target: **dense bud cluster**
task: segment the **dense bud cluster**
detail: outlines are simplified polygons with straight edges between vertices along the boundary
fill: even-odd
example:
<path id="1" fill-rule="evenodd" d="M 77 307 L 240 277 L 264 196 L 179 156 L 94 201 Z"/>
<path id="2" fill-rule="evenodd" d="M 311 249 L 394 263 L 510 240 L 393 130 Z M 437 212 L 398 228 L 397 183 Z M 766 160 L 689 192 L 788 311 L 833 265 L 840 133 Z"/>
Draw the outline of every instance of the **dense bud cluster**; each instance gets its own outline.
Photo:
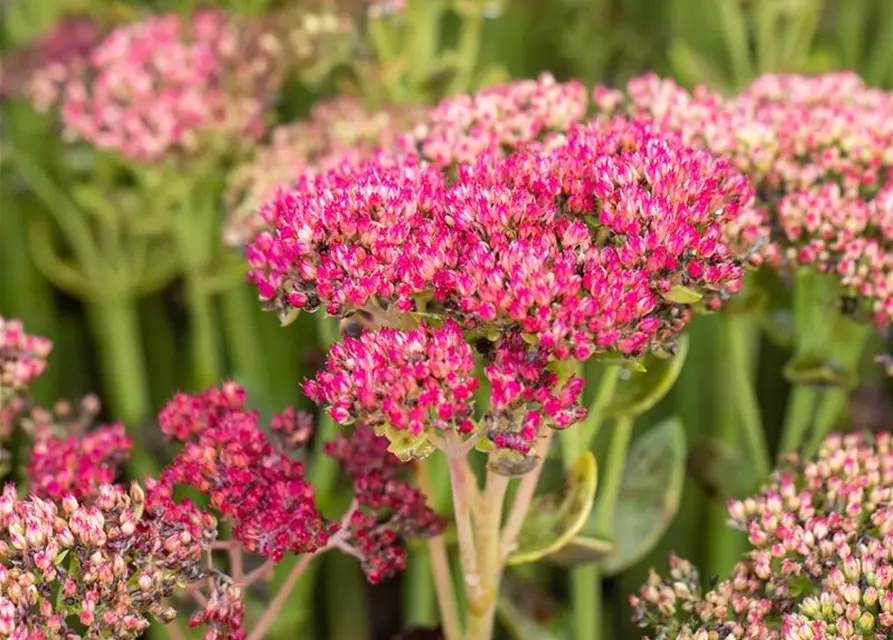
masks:
<path id="1" fill-rule="evenodd" d="M 147 495 L 135 484 L 129 491 L 112 485 L 101 486 L 94 501 L 82 504 L 71 495 L 56 503 L 38 498 L 18 499 L 14 486 L 8 485 L 0 498 L 0 635 L 15 640 L 37 639 L 58 640 L 81 637 L 72 619 L 85 630 L 85 637 L 112 637 L 124 640 L 138 638 L 149 625 L 148 615 L 167 623 L 176 614 L 164 601 L 178 588 L 203 576 L 202 558 L 216 531 L 215 520 L 188 503 L 177 505 L 162 497 Z"/>
<path id="2" fill-rule="evenodd" d="M 704 146 L 731 161 L 755 183 L 761 220 L 745 227 L 750 236 L 736 243 L 741 248 L 753 247 L 754 236 L 760 239 L 759 250 L 748 255 L 755 262 L 764 261 L 777 268 L 808 265 L 821 272 L 837 274 L 845 293 L 864 299 L 880 325 L 893 323 L 893 236 L 891 227 L 893 176 L 893 93 L 869 88 L 853 72 L 822 76 L 766 75 L 757 79 L 739 95 L 727 100 L 702 88 L 690 93 L 670 81 L 650 75 L 632 80 L 625 93 L 598 87 L 594 100 L 604 112 L 620 109 L 654 118 L 663 128 L 679 132 L 686 141 Z M 743 230 L 734 225 L 727 231 L 734 236 Z"/>
<path id="3" fill-rule="evenodd" d="M 42 374 L 46 368 L 46 359 L 52 348 L 52 342 L 47 338 L 26 334 L 20 319 L 6 319 L 0 315 L 0 409 L 4 408 L 12 395 L 23 390 Z"/>
<path id="4" fill-rule="evenodd" d="M 165 407 L 159 417 L 161 429 L 169 438 L 184 441 L 184 447 L 172 464 L 161 474 L 159 489 L 170 494 L 177 485 L 189 485 L 210 497 L 212 506 L 233 523 L 232 536 L 241 542 L 245 549 L 279 561 L 285 553 L 309 553 L 326 546 L 330 535 L 337 531 L 337 525 L 325 522 L 316 507 L 313 488 L 305 478 L 302 464 L 275 449 L 259 426 L 259 413 L 245 408 L 245 391 L 230 382 L 219 389 L 212 389 L 197 395 L 178 394 Z"/>
<path id="5" fill-rule="evenodd" d="M 81 78 L 68 82 L 62 113 L 66 133 L 70 138 L 87 140 L 98 148 L 112 150 L 137 161 L 155 161 L 171 153 L 194 153 L 206 144 L 219 149 L 220 141 L 212 138 L 222 136 L 230 146 L 259 137 L 266 131 L 265 111 L 280 78 L 279 44 L 257 25 L 236 25 L 226 14 L 216 11 L 201 11 L 187 22 L 178 14 L 162 15 L 114 29 L 90 54 L 89 62 Z"/>
<path id="6" fill-rule="evenodd" d="M 70 495 L 81 501 L 96 496 L 100 486 L 113 483 L 117 476 L 120 465 L 127 459 L 133 444 L 131 438 L 126 435 L 123 424 L 118 423 L 110 426 L 101 426 L 87 433 L 73 433 L 60 437 L 45 430 L 38 431 L 30 456 L 27 469 L 28 487 L 29 493 L 34 496 L 58 500 Z"/>
<path id="7" fill-rule="evenodd" d="M 893 443 L 889 434 L 829 436 L 815 460 L 803 461 L 791 455 L 758 495 L 728 505 L 733 525 L 746 532 L 751 549 L 729 578 L 703 594 L 697 571 L 687 562 L 673 558 L 668 580 L 653 574 L 638 596 L 632 598 L 637 620 L 654 631 L 656 637 L 683 640 L 718 640 L 722 638 L 746 638 L 752 640 L 876 640 L 893 634 L 893 459 Z"/>
<path id="8" fill-rule="evenodd" d="M 376 435 L 372 429 L 364 425 L 358 425 L 350 436 L 340 434 L 336 440 L 326 444 L 326 453 L 338 461 L 354 483 L 356 507 L 345 518 L 346 540 L 360 560 L 368 581 L 377 583 L 405 569 L 407 557 L 403 543 L 410 538 L 427 538 L 441 533 L 445 524 L 428 505 L 424 495 L 403 478 L 408 467 L 387 451 L 389 441 Z"/>

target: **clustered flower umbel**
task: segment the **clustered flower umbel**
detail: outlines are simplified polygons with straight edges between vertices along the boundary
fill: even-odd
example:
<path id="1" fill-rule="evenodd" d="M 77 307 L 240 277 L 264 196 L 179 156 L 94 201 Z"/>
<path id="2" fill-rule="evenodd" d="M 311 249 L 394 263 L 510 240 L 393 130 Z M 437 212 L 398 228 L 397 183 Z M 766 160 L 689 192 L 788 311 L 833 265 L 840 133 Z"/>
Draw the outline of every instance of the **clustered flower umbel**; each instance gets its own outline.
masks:
<path id="1" fill-rule="evenodd" d="M 102 38 L 103 30 L 100 24 L 90 17 L 65 18 L 32 43 L 16 51 L 0 62 L 0 98 L 7 98 L 19 94 L 26 98 L 35 110 L 41 113 L 47 113 L 58 107 L 68 83 L 81 76 L 88 64 L 90 53 Z"/>
<path id="2" fill-rule="evenodd" d="M 619 108 L 654 118 L 662 127 L 682 133 L 684 139 L 728 158 L 754 182 L 763 224 L 740 244 L 753 247 L 753 235 L 761 237 L 762 249 L 751 254 L 754 262 L 764 261 L 779 269 L 805 265 L 838 276 L 845 294 L 865 300 L 880 326 L 893 324 L 893 93 L 867 87 L 857 75 L 847 72 L 815 77 L 771 74 L 758 78 L 740 94 L 727 100 L 701 87 L 692 94 L 671 82 L 651 75 L 631 80 L 625 93 L 597 87 L 594 102 L 610 114 Z"/>
<path id="3" fill-rule="evenodd" d="M 345 521 L 347 551 L 358 557 L 367 579 L 372 583 L 377 583 L 405 569 L 407 557 L 404 541 L 414 538 L 427 538 L 440 534 L 446 523 L 428 506 L 425 496 L 405 479 L 407 466 L 387 451 L 389 444 L 387 439 L 377 436 L 371 428 L 365 425 L 358 425 L 349 437 L 339 433 L 336 440 L 326 444 L 326 454 L 338 461 L 355 486 L 354 509 L 347 514 Z"/>
<path id="4" fill-rule="evenodd" d="M 166 14 L 119 27 L 110 33 L 90 54 L 89 63 L 80 78 L 68 82 L 62 109 L 64 129 L 69 138 L 86 140 L 98 148 L 115 151 L 132 160 L 150 162 L 172 154 L 197 152 L 203 144 L 218 148 L 223 137 L 231 146 L 259 138 L 266 130 L 266 110 L 280 79 L 279 43 L 258 25 L 237 24 L 223 12 L 210 10 L 197 13 L 187 22 L 178 14 Z"/>
<path id="5" fill-rule="evenodd" d="M 203 576 L 202 560 L 216 532 L 215 519 L 186 502 L 177 505 L 163 495 L 147 494 L 135 483 L 130 489 L 102 484 L 95 499 L 84 504 L 70 495 L 57 502 L 34 497 L 20 500 L 13 485 L 7 485 L 0 499 L 0 635 L 11 640 L 66 640 L 79 637 L 112 637 L 124 640 L 138 638 L 150 624 L 147 615 L 164 622 L 172 620 L 176 612 L 164 602 L 175 590 Z M 71 624 L 74 619 L 83 631 Z"/>
<path id="6" fill-rule="evenodd" d="M 355 505 L 341 523 L 325 521 L 316 506 L 314 490 L 305 477 L 303 465 L 272 446 L 258 425 L 258 413 L 245 408 L 245 391 L 232 382 L 196 395 L 179 394 L 161 411 L 160 424 L 165 435 L 186 444 L 171 466 L 163 472 L 155 491 L 170 496 L 178 485 L 189 485 L 210 497 L 211 506 L 233 523 L 232 536 L 245 549 L 278 562 L 286 553 L 312 553 L 335 546 L 359 559 L 370 582 L 379 582 L 405 568 L 405 552 L 401 546 L 408 538 L 434 536 L 442 529 L 442 522 L 427 505 L 423 496 L 402 478 L 405 467 L 385 451 L 389 442 L 359 427 L 349 439 L 343 436 L 327 446 L 327 452 L 342 464 L 356 486 Z M 309 416 L 289 409 L 271 419 L 271 428 L 286 449 L 306 442 L 310 435 Z"/>
<path id="7" fill-rule="evenodd" d="M 0 410 L 4 409 L 13 395 L 21 392 L 37 379 L 45 370 L 47 365 L 46 360 L 52 349 L 52 342 L 46 338 L 25 333 L 22 322 L 18 319 L 0 317 Z"/>
<path id="8" fill-rule="evenodd" d="M 636 621 L 652 630 L 654 638 L 676 638 L 680 640 L 718 640 L 722 638 L 745 638 L 753 640 L 879 640 L 893 635 L 893 442 L 889 433 L 833 435 L 826 440 L 815 460 L 804 461 L 790 455 L 758 495 L 728 505 L 732 524 L 746 532 L 751 549 L 728 578 L 704 594 L 697 571 L 687 562 L 673 557 L 668 580 L 653 573 L 639 595 L 632 598 Z"/>
<path id="9" fill-rule="evenodd" d="M 493 442 L 509 423 L 508 447 L 526 453 L 542 416 L 560 416 L 554 426 L 566 426 L 583 415 L 567 403 L 579 394 L 579 383 L 545 372 L 549 364 L 614 352 L 635 358 L 649 351 L 670 352 L 697 299 L 714 309 L 741 287 L 742 267 L 723 238 L 723 228 L 751 206 L 753 195 L 744 178 L 725 161 L 683 145 L 677 137 L 661 135 L 647 123 L 619 118 L 572 126 L 561 138 L 548 142 L 532 141 L 515 153 L 483 152 L 473 163 L 454 166 L 448 173 L 411 153 L 381 152 L 361 165 L 342 165 L 281 191 L 264 207 L 275 229 L 260 234 L 248 248 L 251 274 L 262 299 L 286 319 L 297 310 L 313 311 L 324 305 L 327 313 L 344 316 L 386 305 L 390 316 L 421 311 L 453 320 L 459 328 L 423 329 L 431 335 L 460 330 L 478 339 L 479 350 L 494 359 L 487 377 L 506 380 L 503 428 L 487 428 Z M 361 412 L 342 412 L 346 390 L 337 387 L 313 396 L 332 407 L 339 421 L 362 420 Z M 397 356 L 390 337 L 371 338 L 387 356 L 384 361 L 395 373 L 411 355 Z M 390 397 L 384 383 L 367 397 Z M 329 365 L 335 380 L 341 380 L 337 356 Z"/>

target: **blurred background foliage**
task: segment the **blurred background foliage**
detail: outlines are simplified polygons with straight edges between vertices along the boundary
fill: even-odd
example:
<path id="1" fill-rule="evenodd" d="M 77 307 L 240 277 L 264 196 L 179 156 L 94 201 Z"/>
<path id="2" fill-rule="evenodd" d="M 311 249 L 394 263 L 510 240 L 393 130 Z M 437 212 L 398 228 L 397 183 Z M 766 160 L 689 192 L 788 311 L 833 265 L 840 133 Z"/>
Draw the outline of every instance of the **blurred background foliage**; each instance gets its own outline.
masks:
<path id="1" fill-rule="evenodd" d="M 477 0 L 452 3 L 429 32 L 389 34 L 372 55 L 361 47 L 350 50 L 346 58 L 290 83 L 277 110 L 283 123 L 308 113 L 313 103 L 341 92 L 360 92 L 371 108 L 393 101 L 429 103 L 456 91 L 550 71 L 560 78 L 619 86 L 631 77 L 651 70 L 690 86 L 702 84 L 730 93 L 761 73 L 776 71 L 815 72 L 852 68 L 877 87 L 893 88 L 893 0 L 504 0 L 469 9 Z M 648 556 L 605 584 L 607 638 L 636 638 L 639 634 L 628 625 L 627 595 L 635 591 L 651 565 L 663 566 L 671 550 L 700 564 L 721 568 L 735 555 L 736 539 L 708 532 L 727 497 L 751 489 L 747 469 L 735 460 L 740 446 L 728 433 L 727 399 L 736 389 L 716 371 L 722 371 L 722 337 L 715 319 L 701 316 L 692 324 L 689 359 L 671 395 L 635 423 L 638 433 L 673 413 L 681 417 L 689 446 L 686 478 L 679 513 L 663 538 Z M 55 344 L 50 368 L 35 391 L 42 404 L 98 391 L 102 397 L 115 394 L 101 346 L 107 335 L 88 304 L 49 283 L 33 259 L 42 247 L 28 244 L 30 224 L 46 216 L 45 205 L 8 157 L 8 141 L 14 137 L 40 159 L 59 149 L 53 133 L 15 104 L 4 103 L 0 120 L 4 144 L 0 168 L 0 314 L 21 317 L 29 332 L 50 336 Z M 284 330 L 273 314 L 260 310 L 249 287 L 236 285 L 233 292 L 212 301 L 220 373 L 241 381 L 261 411 L 270 412 L 290 402 L 309 409 L 296 385 L 318 365 L 333 328 L 306 315 Z M 333 556 L 298 593 L 296 603 L 271 638 L 388 638 L 405 626 L 434 622 L 436 609 L 422 563 L 401 578 L 373 589 L 365 586 L 355 565 Z M 177 389 L 195 386 L 189 362 L 191 331 L 181 277 L 138 299 L 139 352 L 146 362 L 145 392 L 155 410 Z M 257 16 L 276 8 L 315 4 L 312 0 L 220 0 L 214 4 L 185 0 L 4 0 L 0 47 L 5 53 L 36 38 L 68 13 L 86 13 L 112 21 L 134 18 L 146 12 L 189 11 L 208 4 Z M 516 621 L 503 631 L 517 638 L 570 638 L 567 582 L 554 567 L 527 567 L 511 576 L 504 611 Z M 770 443 L 776 440 L 789 390 L 780 373 L 787 356 L 786 348 L 758 334 L 749 343 Z M 850 405 L 849 423 L 857 427 L 887 427 L 891 414 L 881 372 L 869 367 Z M 482 21 L 475 41 L 467 37 L 466 9 Z M 326 479 L 321 497 L 326 502 L 337 502 L 337 487 Z M 347 0 L 343 7 L 361 17 L 366 8 L 361 0 Z M 419 56 L 437 45 L 457 55 Z M 320 464 L 316 481 L 333 472 Z M 137 417 L 151 422 L 152 411 Z"/>

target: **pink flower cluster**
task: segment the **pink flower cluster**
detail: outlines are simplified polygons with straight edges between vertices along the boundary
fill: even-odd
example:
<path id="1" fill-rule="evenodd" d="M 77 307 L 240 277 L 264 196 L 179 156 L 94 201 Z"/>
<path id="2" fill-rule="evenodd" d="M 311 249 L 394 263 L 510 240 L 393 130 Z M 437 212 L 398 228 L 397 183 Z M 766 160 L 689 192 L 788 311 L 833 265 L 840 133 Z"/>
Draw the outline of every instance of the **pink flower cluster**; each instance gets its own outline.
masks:
<path id="1" fill-rule="evenodd" d="M 52 349 L 52 343 L 49 339 L 25 333 L 22 322 L 17 319 L 6 319 L 0 315 L 0 409 L 5 407 L 7 400 L 14 394 L 23 390 L 42 374 L 46 368 L 46 359 Z"/>
<path id="2" fill-rule="evenodd" d="M 151 162 L 173 153 L 190 153 L 198 151 L 202 144 L 221 145 L 206 138 L 223 137 L 230 145 L 243 139 L 255 139 L 265 132 L 265 110 L 277 83 L 278 67 L 276 48 L 246 26 L 237 26 L 224 13 L 205 10 L 197 14 L 186 24 L 178 13 L 163 15 L 114 29 L 90 54 L 90 63 L 81 78 L 68 84 L 62 112 L 66 133 L 70 138 L 86 140 L 100 149 L 114 150 L 133 160 Z"/>
<path id="3" fill-rule="evenodd" d="M 331 347 L 325 369 L 318 373 L 316 378 L 305 382 L 304 389 L 310 399 L 328 407 L 333 419 L 342 424 L 362 423 L 374 428 L 390 427 L 419 437 L 428 427 L 438 430 L 455 429 L 464 433 L 472 432 L 472 398 L 477 387 L 473 354 L 456 323 L 449 322 L 443 327 L 435 330 L 425 326 L 406 332 L 386 328 L 376 332 L 366 332 L 357 339 L 349 337 Z"/>
<path id="4" fill-rule="evenodd" d="M 750 235 L 736 244 L 752 248 L 755 235 L 764 246 L 750 257 L 784 269 L 804 264 L 839 277 L 844 292 L 864 299 L 880 325 L 893 323 L 893 236 L 891 227 L 893 180 L 893 93 L 867 87 L 858 76 L 849 72 L 823 76 L 767 75 L 757 79 L 739 95 L 727 100 L 702 88 L 690 93 L 668 81 L 650 75 L 630 81 L 626 93 L 597 88 L 594 102 L 609 113 L 621 107 L 632 113 L 651 116 L 662 126 L 729 159 L 754 182 L 762 223 L 756 218 L 743 229 Z M 743 230 L 735 225 L 728 232 L 739 235 Z"/>
<path id="5" fill-rule="evenodd" d="M 639 596 L 631 598 L 639 622 L 655 631 L 656 637 L 685 639 L 742 638 L 753 640 L 876 639 L 893 633 L 893 442 L 889 433 L 876 435 L 829 436 L 815 460 L 803 461 L 791 455 L 758 495 L 728 505 L 733 524 L 747 533 L 751 549 L 729 578 L 705 594 L 701 592 L 698 574 L 690 564 L 673 558 L 669 580 L 653 574 Z"/>
<path id="6" fill-rule="evenodd" d="M 81 636 L 70 620 L 75 619 L 88 637 L 111 637 L 136 640 L 149 625 L 148 615 L 167 623 L 176 614 L 164 601 L 176 589 L 203 576 L 202 559 L 216 532 L 215 520 L 189 504 L 175 505 L 144 492 L 135 484 L 128 490 L 110 485 L 101 486 L 94 501 L 82 504 L 71 495 L 56 503 L 36 497 L 18 499 L 14 486 L 8 485 L 0 498 L 0 628 L 0 635 L 13 640 L 60 640 Z"/>
<path id="7" fill-rule="evenodd" d="M 0 98 L 20 94 L 27 98 L 35 110 L 41 113 L 47 113 L 58 106 L 70 81 L 79 78 L 88 64 L 90 53 L 102 36 L 100 25 L 91 18 L 72 18 L 63 20 L 28 46 L 14 52 L 0 63 Z"/>
<path id="8" fill-rule="evenodd" d="M 108 426 L 102 426 L 85 434 L 76 433 L 60 438 L 46 431 L 39 432 L 31 453 L 27 469 L 28 489 L 32 496 L 58 500 L 70 495 L 79 500 L 94 498 L 102 485 L 112 484 L 117 477 L 120 465 L 127 459 L 133 444 L 121 423 Z"/>
<path id="9" fill-rule="evenodd" d="M 445 167 L 458 163 L 473 162 L 481 153 L 517 149 L 532 141 L 546 139 L 552 134 L 564 132 L 586 116 L 589 101 L 586 88 L 579 82 L 559 83 L 551 74 L 543 74 L 534 80 L 521 80 L 506 84 L 488 87 L 473 95 L 462 95 L 446 99 L 429 111 L 425 120 L 412 131 L 411 138 L 422 156 L 438 166 Z"/>
<path id="10" fill-rule="evenodd" d="M 326 453 L 341 463 L 345 471 L 353 480 L 355 492 L 355 507 L 346 517 L 347 542 L 361 561 L 364 572 L 371 583 L 377 583 L 405 569 L 407 556 L 403 542 L 412 538 L 425 538 L 441 534 L 445 524 L 428 505 L 424 495 L 403 478 L 406 466 L 387 450 L 389 441 L 376 435 L 367 425 L 358 425 L 349 438 L 341 433 L 336 440 L 326 444 Z"/>
<path id="11" fill-rule="evenodd" d="M 160 475 L 159 490 L 171 494 L 178 485 L 191 486 L 210 497 L 211 505 L 233 523 L 232 535 L 248 550 L 279 561 L 285 553 L 309 553 L 326 546 L 330 536 L 337 530 L 337 524 L 325 522 L 316 507 L 313 488 L 305 479 L 303 465 L 274 449 L 259 426 L 258 413 L 245 408 L 245 391 L 230 382 L 219 389 L 212 389 L 197 395 L 177 394 L 159 415 L 160 428 L 169 438 L 182 441 L 185 445 L 172 464 Z"/>
<path id="12" fill-rule="evenodd" d="M 282 191 L 272 203 L 275 231 L 263 233 L 247 248 L 252 277 L 263 299 L 286 315 L 290 308 L 313 310 L 323 303 L 330 314 L 346 314 L 377 297 L 405 312 L 415 310 L 419 296 L 430 296 L 443 314 L 457 319 L 466 328 L 485 325 L 520 329 L 535 336 L 534 342 L 563 360 L 573 354 L 581 360 L 598 351 L 616 351 L 638 356 L 653 343 L 669 341 L 685 323 L 688 305 L 673 302 L 681 286 L 714 306 L 739 289 L 742 269 L 723 240 L 723 230 L 753 198 L 745 180 L 721 160 L 661 137 L 643 123 L 614 120 L 572 128 L 564 142 L 550 149 L 535 146 L 503 158 L 489 155 L 459 169 L 457 179 L 449 184 L 441 172 L 410 157 L 381 156 L 355 169 L 323 173 L 302 188 Z"/>

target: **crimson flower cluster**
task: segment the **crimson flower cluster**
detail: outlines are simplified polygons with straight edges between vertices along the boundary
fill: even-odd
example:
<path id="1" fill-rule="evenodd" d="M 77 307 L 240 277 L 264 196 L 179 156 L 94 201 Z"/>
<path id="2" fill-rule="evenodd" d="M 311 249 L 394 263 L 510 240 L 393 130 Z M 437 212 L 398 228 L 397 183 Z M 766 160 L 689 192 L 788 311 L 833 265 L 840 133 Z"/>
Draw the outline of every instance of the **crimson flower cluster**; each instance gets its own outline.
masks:
<path id="1" fill-rule="evenodd" d="M 755 235 L 760 239 L 761 249 L 750 254 L 751 260 L 787 269 L 804 264 L 839 278 L 844 294 L 863 299 L 880 326 L 893 324 L 893 141 L 893 93 L 867 87 L 857 75 L 847 72 L 814 77 L 768 74 L 757 79 L 739 95 L 726 99 L 701 87 L 692 94 L 669 81 L 651 75 L 632 80 L 625 93 L 597 88 L 594 102 L 609 113 L 619 108 L 653 117 L 662 127 L 679 132 L 686 140 L 730 159 L 756 186 L 759 215 L 747 228 L 729 227 L 730 234 L 749 233 L 739 245 L 752 248 Z"/>
<path id="2" fill-rule="evenodd" d="M 115 151 L 135 161 L 156 161 L 171 153 L 191 153 L 197 151 L 209 135 L 225 136 L 229 139 L 256 139 L 265 132 L 265 110 L 280 77 L 277 41 L 264 38 L 257 28 L 239 27 L 224 13 L 210 10 L 197 13 L 187 22 L 178 14 L 162 15 L 116 28 L 91 51 L 88 65 L 81 76 L 68 82 L 62 106 L 62 117 L 66 133 L 70 138 L 86 140 L 98 148 Z"/>
<path id="3" fill-rule="evenodd" d="M 211 505 L 233 523 L 232 535 L 245 549 L 279 561 L 285 553 L 311 553 L 326 546 L 338 524 L 325 522 L 316 507 L 313 488 L 305 478 L 303 465 L 275 449 L 260 428 L 258 413 L 245 408 L 245 391 L 231 382 L 218 389 L 214 388 L 197 395 L 177 394 L 159 414 L 159 425 L 168 438 L 183 442 L 185 446 L 159 479 L 159 490 L 171 494 L 178 485 L 191 486 L 210 497 Z"/>
<path id="4" fill-rule="evenodd" d="M 7 319 L 0 315 L 0 409 L 4 408 L 12 395 L 20 392 L 26 388 L 44 372 L 47 366 L 46 359 L 52 349 L 52 342 L 46 338 L 25 333 L 22 322 L 15 318 Z"/>
<path id="5" fill-rule="evenodd" d="M 19 499 L 13 485 L 8 485 L 0 498 L 0 634 L 12 640 L 60 640 L 79 637 L 80 630 L 71 624 L 74 618 L 88 637 L 111 637 L 136 640 L 149 625 L 148 615 L 167 623 L 176 613 L 164 601 L 177 589 L 203 576 L 202 560 L 216 532 L 216 521 L 189 503 L 175 504 L 162 495 L 147 494 L 135 484 L 128 490 L 117 486 L 101 485 L 94 500 L 83 504 L 70 495 L 58 502 L 33 497 Z"/>
<path id="6" fill-rule="evenodd" d="M 758 640 L 875 640 L 893 634 L 893 476 L 893 442 L 889 433 L 878 434 L 831 435 L 814 460 L 804 461 L 790 455 L 759 494 L 741 501 L 732 501 L 729 506 L 732 523 L 746 533 L 751 549 L 728 578 L 704 594 L 697 571 L 687 562 L 674 557 L 668 580 L 653 573 L 639 595 L 632 598 L 636 620 L 653 631 L 654 637 L 687 640 L 711 640 L 730 637 Z"/>
<path id="7" fill-rule="evenodd" d="M 403 541 L 413 538 L 427 538 L 441 534 L 445 524 L 427 504 L 425 496 L 405 479 L 406 466 L 388 451 L 388 440 L 374 434 L 373 429 L 365 425 L 358 425 L 349 437 L 339 433 L 336 440 L 326 444 L 326 453 L 341 463 L 345 472 L 353 481 L 355 492 L 355 508 L 345 517 L 346 539 L 360 559 L 367 578 L 371 583 L 377 583 L 405 569 L 407 557 Z"/>

